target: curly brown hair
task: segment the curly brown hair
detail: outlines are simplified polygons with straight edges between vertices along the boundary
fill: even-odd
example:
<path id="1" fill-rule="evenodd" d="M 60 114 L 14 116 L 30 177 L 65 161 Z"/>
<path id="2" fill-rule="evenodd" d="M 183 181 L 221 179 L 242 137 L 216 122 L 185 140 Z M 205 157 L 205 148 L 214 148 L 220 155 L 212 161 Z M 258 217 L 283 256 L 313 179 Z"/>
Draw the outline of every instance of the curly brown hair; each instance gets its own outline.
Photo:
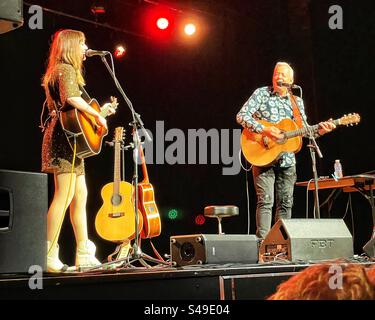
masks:
<path id="1" fill-rule="evenodd" d="M 286 281 L 279 285 L 277 291 L 266 300 L 375 300 L 375 268 L 367 268 L 359 264 L 332 264 L 323 264 L 310 266 L 299 273 L 293 276 Z"/>

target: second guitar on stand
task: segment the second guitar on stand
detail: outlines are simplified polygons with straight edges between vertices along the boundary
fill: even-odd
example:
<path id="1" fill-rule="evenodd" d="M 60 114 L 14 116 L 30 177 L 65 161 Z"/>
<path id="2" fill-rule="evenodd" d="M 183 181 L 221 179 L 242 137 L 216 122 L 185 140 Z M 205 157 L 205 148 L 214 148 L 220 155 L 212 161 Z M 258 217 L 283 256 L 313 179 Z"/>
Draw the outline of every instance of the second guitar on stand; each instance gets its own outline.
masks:
<path id="1" fill-rule="evenodd" d="M 152 185 L 149 181 L 149 179 L 145 159 L 143 151 L 142 146 L 140 146 L 140 154 L 142 163 L 143 181 L 138 184 L 138 209 L 142 212 L 143 218 L 143 227 L 141 233 L 141 238 L 150 238 L 155 237 L 160 235 L 161 231 L 161 225 L 160 216 L 154 197 L 154 190 Z"/>

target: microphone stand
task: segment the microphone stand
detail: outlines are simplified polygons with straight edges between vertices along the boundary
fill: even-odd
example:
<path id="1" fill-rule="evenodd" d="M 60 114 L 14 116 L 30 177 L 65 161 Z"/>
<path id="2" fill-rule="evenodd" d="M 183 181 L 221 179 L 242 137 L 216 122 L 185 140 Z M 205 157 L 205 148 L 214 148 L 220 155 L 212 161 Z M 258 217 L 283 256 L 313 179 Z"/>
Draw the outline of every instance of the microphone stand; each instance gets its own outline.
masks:
<path id="1" fill-rule="evenodd" d="M 129 265 L 135 261 L 139 261 L 142 265 L 146 267 L 150 267 L 145 260 L 156 263 L 161 264 L 168 264 L 167 262 L 156 259 L 145 254 L 142 251 L 139 244 L 140 240 L 140 234 L 138 228 L 139 221 L 138 204 L 138 157 L 139 153 L 140 141 L 138 133 L 138 129 L 142 130 L 145 137 L 148 141 L 152 141 L 151 137 L 145 129 L 142 121 L 139 114 L 135 112 L 135 111 L 131 102 L 123 90 L 115 75 L 114 70 L 111 69 L 104 55 L 102 55 L 101 59 L 114 81 L 117 88 L 131 111 L 133 120 L 130 125 L 133 127 L 132 133 L 133 137 L 133 144 L 134 152 L 133 156 L 134 168 L 133 182 L 135 190 L 134 206 L 135 220 L 135 235 L 131 259 L 128 263 Z M 121 260 L 129 260 L 127 258 Z"/>
<path id="2" fill-rule="evenodd" d="M 318 186 L 318 177 L 316 163 L 316 152 L 320 158 L 324 158 L 314 136 L 314 134 L 307 122 L 304 118 L 300 112 L 301 117 L 304 125 L 307 130 L 309 140 L 309 144 L 306 146 L 309 148 L 312 161 L 312 167 L 314 182 L 314 204 L 315 208 L 314 213 L 314 218 L 319 220 L 320 216 L 320 207 L 318 191 L 319 187 Z M 289 86 L 288 91 L 291 99 L 292 99 L 295 106 L 299 107 L 290 87 Z M 298 86 L 299 87 L 302 93 L 302 89 Z"/>

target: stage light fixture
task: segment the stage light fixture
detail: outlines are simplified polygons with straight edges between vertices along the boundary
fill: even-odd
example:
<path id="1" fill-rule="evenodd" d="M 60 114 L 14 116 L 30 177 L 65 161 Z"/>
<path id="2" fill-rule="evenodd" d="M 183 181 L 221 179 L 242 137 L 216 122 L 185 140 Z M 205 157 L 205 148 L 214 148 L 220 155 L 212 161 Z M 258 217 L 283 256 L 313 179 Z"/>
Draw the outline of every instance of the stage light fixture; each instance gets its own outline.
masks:
<path id="1" fill-rule="evenodd" d="M 124 46 L 120 45 L 118 46 L 117 46 L 114 52 L 115 57 L 118 58 L 123 58 L 121 57 L 125 56 L 126 52 L 126 48 Z"/>
<path id="2" fill-rule="evenodd" d="M 97 0 L 95 1 L 94 1 L 91 7 L 91 12 L 95 15 L 102 15 L 106 13 L 106 10 L 104 0 Z"/>
<path id="3" fill-rule="evenodd" d="M 184 31 L 186 35 L 191 36 L 196 32 L 196 28 L 195 24 L 191 23 L 189 23 L 185 25 L 184 30 Z"/>
<path id="4" fill-rule="evenodd" d="M 164 17 L 160 17 L 159 20 L 158 18 L 156 24 L 159 29 L 164 30 L 168 28 L 169 24 L 169 23 L 168 19 Z"/>

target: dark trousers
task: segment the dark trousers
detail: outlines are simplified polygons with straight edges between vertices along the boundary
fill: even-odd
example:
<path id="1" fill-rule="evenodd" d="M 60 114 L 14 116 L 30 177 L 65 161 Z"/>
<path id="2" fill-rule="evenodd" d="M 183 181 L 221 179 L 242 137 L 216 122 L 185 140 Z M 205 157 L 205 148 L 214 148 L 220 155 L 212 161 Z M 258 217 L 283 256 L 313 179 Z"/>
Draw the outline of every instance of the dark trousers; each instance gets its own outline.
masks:
<path id="1" fill-rule="evenodd" d="M 253 166 L 252 170 L 253 174 L 254 184 L 257 196 L 256 223 L 257 228 L 256 235 L 260 238 L 264 239 L 271 227 L 272 217 L 272 211 L 274 203 L 274 195 L 276 198 L 276 207 L 275 222 L 281 218 L 291 218 L 291 212 L 293 204 L 293 197 L 294 185 L 296 181 L 296 167 L 294 166 L 286 168 L 272 167 L 259 167 Z"/>

